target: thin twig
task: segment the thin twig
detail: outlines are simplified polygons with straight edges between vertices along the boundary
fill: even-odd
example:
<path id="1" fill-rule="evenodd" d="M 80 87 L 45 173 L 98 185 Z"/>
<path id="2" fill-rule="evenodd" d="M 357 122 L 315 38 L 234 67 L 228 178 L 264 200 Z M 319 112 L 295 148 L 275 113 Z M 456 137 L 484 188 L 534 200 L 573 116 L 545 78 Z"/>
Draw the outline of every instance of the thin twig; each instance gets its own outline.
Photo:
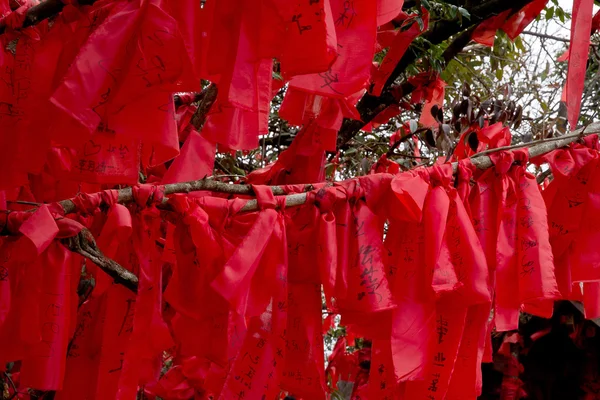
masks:
<path id="1" fill-rule="evenodd" d="M 206 120 L 209 111 L 216 100 L 218 94 L 218 90 L 216 84 L 210 83 L 201 93 L 202 95 L 196 111 L 192 117 L 190 122 L 193 127 L 198 131 L 200 131 Z"/>
<path id="2" fill-rule="evenodd" d="M 58 14 L 63 10 L 65 3 L 63 0 L 47 0 L 28 9 L 25 15 L 25 20 L 23 24 L 23 28 L 35 25 L 41 21 L 52 17 Z M 78 0 L 79 5 L 91 5 L 98 0 Z M 5 21 L 0 21 L 0 34 L 4 33 L 7 27 Z"/>
<path id="3" fill-rule="evenodd" d="M 390 157 L 394 155 L 394 151 L 399 147 L 399 145 L 411 138 L 415 135 L 417 135 L 428 130 L 430 128 L 422 128 L 415 130 L 415 131 L 403 136 L 397 140 L 395 141 L 386 154 L 387 157 Z"/>
<path id="4" fill-rule="evenodd" d="M 62 239 L 63 244 L 72 251 L 82 255 L 90 260 L 115 280 L 114 282 L 122 285 L 136 293 L 139 282 L 137 276 L 114 261 L 104 256 L 97 246 L 93 236 L 89 230 L 84 227 L 80 233 L 73 237 Z"/>
<path id="5" fill-rule="evenodd" d="M 430 160 L 430 157 L 417 156 L 406 154 L 395 154 L 395 153 L 392 155 L 398 158 L 405 158 L 421 160 Z"/>
<path id="6" fill-rule="evenodd" d="M 538 37 L 543 39 L 547 39 L 566 43 L 570 43 L 570 38 L 564 38 L 556 36 L 529 31 L 522 31 L 522 34 Z M 590 46 L 594 48 L 598 47 L 599 45 L 590 42 Z"/>
<path id="7" fill-rule="evenodd" d="M 567 38 L 563 38 L 551 35 L 545 34 L 529 31 L 522 31 L 522 34 L 524 34 L 541 38 L 546 39 L 568 43 L 570 43 L 570 39 Z"/>
<path id="8" fill-rule="evenodd" d="M 10 204 L 16 204 L 23 205 L 34 206 L 38 207 L 42 205 L 42 203 L 33 202 L 17 200 L 7 200 L 6 202 Z"/>
<path id="9" fill-rule="evenodd" d="M 223 174 L 221 175 L 213 175 L 206 178 L 207 179 L 213 179 L 232 178 L 236 178 L 241 179 L 246 178 L 246 176 L 237 174 Z"/>
<path id="10" fill-rule="evenodd" d="M 552 171 L 549 167 L 547 170 L 538 175 L 536 179 L 538 184 L 542 184 L 545 180 L 547 178 L 552 174 Z"/>
<path id="11" fill-rule="evenodd" d="M 13 393 L 9 398 L 8 396 L 7 400 L 11 400 L 17 396 L 18 395 L 18 391 L 13 381 L 7 372 L 3 372 L 4 375 L 6 379 L 12 388 L 13 389 Z"/>
<path id="12" fill-rule="evenodd" d="M 471 16 L 467 23 L 464 19 L 460 24 L 456 21 L 440 20 L 430 25 L 429 29 L 421 35 L 427 51 L 432 45 L 437 45 L 455 36 L 444 52 L 443 57 L 446 64 L 464 49 L 469 44 L 472 31 L 481 21 L 507 10 L 518 11 L 533 0 L 489 0 L 485 1 L 473 2 L 475 6 L 467 8 Z M 423 51 L 417 51 L 413 43 L 395 67 L 384 86 L 384 90 L 380 96 L 365 94 L 357 105 L 361 121 L 345 118 L 341 128 L 338 133 L 337 150 L 343 150 L 347 148 L 348 144 L 358 133 L 362 128 L 390 105 L 397 102 L 397 97 L 404 97 L 416 89 L 406 80 L 400 84 L 393 83 L 406 71 L 407 67 L 417 60 L 418 56 Z M 399 96 L 392 95 L 399 92 Z"/>

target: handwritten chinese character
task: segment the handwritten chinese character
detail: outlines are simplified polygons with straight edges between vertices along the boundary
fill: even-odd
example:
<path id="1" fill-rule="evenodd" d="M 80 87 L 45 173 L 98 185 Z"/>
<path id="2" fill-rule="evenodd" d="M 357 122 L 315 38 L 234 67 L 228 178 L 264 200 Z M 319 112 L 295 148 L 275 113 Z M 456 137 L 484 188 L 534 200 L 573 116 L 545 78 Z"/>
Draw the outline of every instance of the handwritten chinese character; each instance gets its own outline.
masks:
<path id="1" fill-rule="evenodd" d="M 430 385 L 428 389 L 428 391 L 435 392 L 437 391 L 437 385 L 439 381 L 440 375 L 439 373 L 435 373 L 437 374 L 432 374 L 433 378 Z"/>
<path id="2" fill-rule="evenodd" d="M 444 362 L 446 359 L 444 356 L 443 352 L 438 352 L 436 356 L 434 358 L 434 365 L 437 366 L 442 367 L 444 366 Z"/>
<path id="3" fill-rule="evenodd" d="M 446 320 L 440 315 L 437 320 L 436 323 L 437 324 L 436 331 L 438 335 L 438 344 L 439 344 L 443 343 L 444 336 L 447 335 L 448 331 L 448 321 Z"/>
<path id="4" fill-rule="evenodd" d="M 347 29 L 349 28 L 354 18 L 357 14 L 354 7 L 354 0 L 348 0 L 344 2 L 344 10 L 335 21 L 335 25 L 344 27 Z"/>
<path id="5" fill-rule="evenodd" d="M 292 22 L 295 22 L 297 25 L 299 33 L 301 34 L 305 31 L 311 30 L 313 26 L 309 25 L 301 25 L 301 22 L 302 14 L 297 14 L 292 17 Z"/>
<path id="6" fill-rule="evenodd" d="M 92 160 L 88 160 L 87 165 L 87 170 L 90 172 L 95 172 L 95 162 Z"/>
<path id="7" fill-rule="evenodd" d="M 324 84 L 320 88 L 328 87 L 334 92 L 341 95 L 342 93 L 335 89 L 332 85 L 335 83 L 339 83 L 339 76 L 337 73 L 333 73 L 330 66 L 328 71 L 321 73 L 317 74 L 323 79 Z"/>
<path id="8" fill-rule="evenodd" d="M 521 276 L 530 275 L 531 275 L 534 269 L 535 269 L 534 265 L 534 261 L 526 259 L 526 255 L 524 255 L 522 259 L 522 263 Z"/>

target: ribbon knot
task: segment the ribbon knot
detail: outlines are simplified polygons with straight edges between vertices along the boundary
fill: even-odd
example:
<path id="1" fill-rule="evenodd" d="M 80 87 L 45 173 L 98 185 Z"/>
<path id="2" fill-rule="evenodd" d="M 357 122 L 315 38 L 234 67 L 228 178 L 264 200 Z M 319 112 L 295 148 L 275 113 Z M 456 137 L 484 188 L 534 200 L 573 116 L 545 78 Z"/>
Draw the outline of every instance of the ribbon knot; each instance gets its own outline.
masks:
<path id="1" fill-rule="evenodd" d="M 102 192 L 92 194 L 80 193 L 71 200 L 74 204 L 76 208 L 81 214 L 86 215 L 92 214 L 100 207 L 104 205 L 109 207 L 117 203 L 118 199 L 118 190 L 106 190 Z"/>
<path id="2" fill-rule="evenodd" d="M 307 202 L 314 204 L 314 206 L 318 208 L 321 213 L 326 213 L 331 212 L 336 201 L 336 197 L 334 193 L 326 188 L 323 188 L 315 192 L 309 192 L 307 195 Z"/>
<path id="3" fill-rule="evenodd" d="M 398 201 L 398 205 L 393 209 L 397 209 L 396 216 L 403 220 L 416 221 L 421 221 L 422 217 L 422 212 L 426 196 L 429 192 L 430 188 L 426 175 L 419 171 L 417 172 L 412 172 L 396 175 L 392 180 L 391 185 L 391 189 L 395 197 Z"/>
<path id="4" fill-rule="evenodd" d="M 32 214 L 31 212 L 16 211 L 10 210 L 4 210 L 0 215 L 0 228 L 12 234 L 18 233 L 21 226 Z"/>
<path id="5" fill-rule="evenodd" d="M 510 169 L 513 163 L 518 163 L 522 165 L 527 162 L 529 158 L 529 154 L 527 149 L 520 149 L 512 151 L 506 151 L 498 153 L 494 153 L 490 154 L 490 158 L 495 166 L 495 170 L 497 174 L 506 174 Z"/>
<path id="6" fill-rule="evenodd" d="M 429 175 L 432 186 L 441 186 L 446 187 L 450 185 L 452 181 L 452 177 L 453 171 L 451 164 L 445 164 L 439 165 L 437 164 L 429 169 Z"/>
<path id="7" fill-rule="evenodd" d="M 270 187 L 262 185 L 251 185 L 257 199 L 259 210 L 251 227 L 223 266 L 223 270 L 210 282 L 213 289 L 229 302 L 235 312 L 240 315 L 257 315 L 258 310 L 253 302 L 248 301 L 254 275 L 262 268 L 270 268 L 273 264 L 261 260 L 266 255 L 267 259 L 272 256 L 265 252 L 271 240 L 283 241 L 285 236 L 280 213 L 274 211 L 279 205 L 280 211 L 285 210 L 285 195 L 275 198 Z M 231 215 L 227 219 L 235 219 L 236 215 Z M 265 285 L 275 286 L 272 282 Z"/>
<path id="8" fill-rule="evenodd" d="M 275 209 L 277 207 L 278 203 L 270 187 L 263 185 L 251 185 L 254 193 L 255 193 L 259 210 L 271 209 Z"/>
<path id="9" fill-rule="evenodd" d="M 476 168 L 469 158 L 459 160 L 458 164 L 458 168 L 457 177 L 459 182 L 469 182 L 473 175 Z"/>
<path id="10" fill-rule="evenodd" d="M 100 193 L 100 194 L 102 201 L 102 205 L 103 205 L 109 208 L 118 203 L 118 200 L 119 194 L 118 190 L 105 190 Z"/>
<path id="11" fill-rule="evenodd" d="M 344 195 L 350 205 L 353 206 L 362 199 L 365 200 L 365 191 L 364 187 L 360 183 L 360 182 L 356 180 L 351 181 L 346 183 L 342 183 L 336 186 L 337 190 L 342 189 L 341 191 Z"/>
<path id="12" fill-rule="evenodd" d="M 153 204 L 161 204 L 165 196 L 164 193 L 164 187 L 160 186 L 145 184 L 133 186 L 132 189 L 132 194 L 134 202 L 140 207 L 144 208 Z"/>

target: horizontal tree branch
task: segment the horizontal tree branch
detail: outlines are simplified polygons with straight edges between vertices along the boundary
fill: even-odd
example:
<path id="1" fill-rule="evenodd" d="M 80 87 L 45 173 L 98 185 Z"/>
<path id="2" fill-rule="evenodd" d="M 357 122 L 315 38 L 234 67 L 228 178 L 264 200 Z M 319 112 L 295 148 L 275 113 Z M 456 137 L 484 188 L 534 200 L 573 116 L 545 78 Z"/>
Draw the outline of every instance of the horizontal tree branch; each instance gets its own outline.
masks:
<path id="1" fill-rule="evenodd" d="M 476 168 L 483 170 L 490 168 L 494 165 L 490 157 L 486 155 L 498 151 L 506 151 L 519 148 L 528 147 L 530 158 L 539 156 L 568 145 L 586 136 L 593 134 L 600 133 L 600 123 L 592 123 L 586 127 L 579 129 L 568 135 L 558 138 L 546 139 L 525 144 L 504 147 L 490 150 L 484 153 L 479 153 L 471 157 L 471 161 Z M 307 197 L 307 193 L 303 193 L 286 196 L 286 207 L 294 206 L 298 206 L 306 203 Z M 258 205 L 256 200 L 250 200 L 242 209 L 242 211 L 254 211 L 258 210 Z M 454 162 L 452 165 L 454 173 L 458 171 L 458 162 Z"/>
<path id="2" fill-rule="evenodd" d="M 200 180 L 185 182 L 169 184 L 164 185 L 164 194 L 167 195 L 179 193 L 188 193 L 196 191 L 209 191 L 221 193 L 225 193 L 235 195 L 254 195 L 251 185 L 232 184 L 220 182 L 206 178 Z M 117 203 L 121 204 L 128 203 L 134 201 L 132 189 L 130 186 L 119 190 Z M 66 214 L 77 212 L 77 208 L 71 199 L 68 199 L 57 202 L 62 207 Z M 279 186 L 270 186 L 274 195 L 286 195 L 285 190 Z M 304 191 L 310 191 L 314 189 L 312 183 L 304 186 Z"/>
<path id="3" fill-rule="evenodd" d="M 568 145 L 583 137 L 600 132 L 600 122 L 596 122 L 561 137 L 545 139 L 527 143 L 493 149 L 478 153 L 471 157 L 472 163 L 478 168 L 483 170 L 493 166 L 492 159 L 487 155 L 495 152 L 513 150 L 519 148 L 528 147 L 530 157 L 535 157 Z M 188 193 L 196 191 L 208 191 L 238 195 L 254 195 L 251 185 L 225 183 L 206 178 L 201 180 L 164 185 L 164 194 Z M 118 204 L 128 203 L 133 201 L 132 187 L 118 189 Z M 69 199 L 57 202 L 67 214 L 77 211 L 76 205 Z M 306 199 L 306 192 L 287 196 L 290 205 L 299 205 L 304 203 L 299 200 Z M 253 211 L 258 210 L 256 200 L 251 200 L 243 207 L 243 211 Z M 284 188 L 280 186 L 269 186 L 275 196 L 286 195 Z M 308 192 L 315 189 L 315 184 L 304 184 L 303 191 Z M 458 166 L 456 162 L 452 164 L 455 172 Z"/>
<path id="4" fill-rule="evenodd" d="M 548 39 L 561 42 L 570 43 L 570 39 L 568 38 L 563 38 L 551 35 L 538 33 L 537 32 L 527 31 L 523 31 L 522 34 L 533 36 L 544 39 Z"/>
<path id="5" fill-rule="evenodd" d="M 89 259 L 110 276 L 117 282 L 136 293 L 138 285 L 138 278 L 132 273 L 113 260 L 106 258 L 98 248 L 92 234 L 87 229 L 83 229 L 79 234 L 74 237 L 61 240 L 69 249 Z M 486 169 L 494 166 L 488 154 L 493 152 L 510 150 L 524 147 L 528 147 L 530 157 L 535 157 L 568 145 L 585 136 L 600 132 L 600 123 L 594 123 L 562 137 L 546 139 L 528 143 L 494 149 L 474 155 L 471 159 L 472 163 L 479 169 Z M 164 194 L 186 193 L 197 191 L 211 191 L 242 195 L 253 195 L 251 185 L 241 185 L 227 184 L 207 179 L 164 185 Z M 308 184 L 304 186 L 305 193 L 286 195 L 286 207 L 299 206 L 306 203 L 308 196 L 307 192 L 315 189 L 314 185 Z M 133 201 L 132 187 L 118 190 L 118 203 L 128 203 Z M 251 199 L 242 207 L 241 211 L 248 212 L 259 210 L 257 199 Z M 64 200 L 57 203 L 62 206 L 66 213 L 71 213 L 77 211 L 74 203 L 70 200 Z M 271 186 L 272 192 L 276 195 L 285 195 L 284 189 L 279 186 Z M 458 171 L 458 162 L 452 164 L 454 172 Z"/>

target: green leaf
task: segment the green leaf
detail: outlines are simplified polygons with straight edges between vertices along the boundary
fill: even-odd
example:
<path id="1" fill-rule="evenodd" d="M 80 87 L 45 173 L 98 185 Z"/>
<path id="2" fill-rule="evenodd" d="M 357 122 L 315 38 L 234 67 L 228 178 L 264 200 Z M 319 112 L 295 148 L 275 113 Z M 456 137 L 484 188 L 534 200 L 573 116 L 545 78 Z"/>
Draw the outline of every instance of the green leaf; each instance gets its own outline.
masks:
<path id="1" fill-rule="evenodd" d="M 463 17 L 469 20 L 470 20 L 470 16 L 471 16 L 469 12 L 465 8 L 459 7 L 458 10 Z"/>
<path id="2" fill-rule="evenodd" d="M 552 19 L 554 15 L 555 8 L 553 7 L 548 7 L 546 10 L 545 19 L 548 20 Z"/>
<path id="3" fill-rule="evenodd" d="M 272 74 L 273 79 L 276 79 L 280 81 L 283 81 L 283 79 L 280 73 L 279 73 L 275 71 L 273 71 Z"/>
<path id="4" fill-rule="evenodd" d="M 541 80 L 545 80 L 548 76 L 550 71 L 550 65 L 548 61 L 546 61 L 546 65 L 545 69 L 541 74 Z"/>
<path id="5" fill-rule="evenodd" d="M 457 17 L 458 13 L 458 11 L 456 7 L 452 6 L 449 11 L 450 20 L 451 19 L 455 19 Z"/>
<path id="6" fill-rule="evenodd" d="M 414 133 L 418 128 L 418 124 L 416 120 L 412 119 L 409 121 L 409 125 L 411 133 Z"/>
<path id="7" fill-rule="evenodd" d="M 497 70 L 496 68 L 495 75 L 498 80 L 501 80 L 503 76 L 503 70 L 502 68 L 498 68 Z"/>
<path id="8" fill-rule="evenodd" d="M 415 18 L 418 24 L 421 31 L 424 29 L 424 23 L 421 17 L 419 16 L 418 16 Z"/>
<path id="9" fill-rule="evenodd" d="M 556 8 L 555 13 L 561 21 L 563 24 L 565 21 L 565 14 L 562 8 L 561 7 L 557 7 L 559 8 Z"/>
<path id="10" fill-rule="evenodd" d="M 520 51 L 525 52 L 526 50 L 526 49 L 521 38 L 521 36 L 519 36 L 515 39 L 514 43 L 515 45 Z"/>

